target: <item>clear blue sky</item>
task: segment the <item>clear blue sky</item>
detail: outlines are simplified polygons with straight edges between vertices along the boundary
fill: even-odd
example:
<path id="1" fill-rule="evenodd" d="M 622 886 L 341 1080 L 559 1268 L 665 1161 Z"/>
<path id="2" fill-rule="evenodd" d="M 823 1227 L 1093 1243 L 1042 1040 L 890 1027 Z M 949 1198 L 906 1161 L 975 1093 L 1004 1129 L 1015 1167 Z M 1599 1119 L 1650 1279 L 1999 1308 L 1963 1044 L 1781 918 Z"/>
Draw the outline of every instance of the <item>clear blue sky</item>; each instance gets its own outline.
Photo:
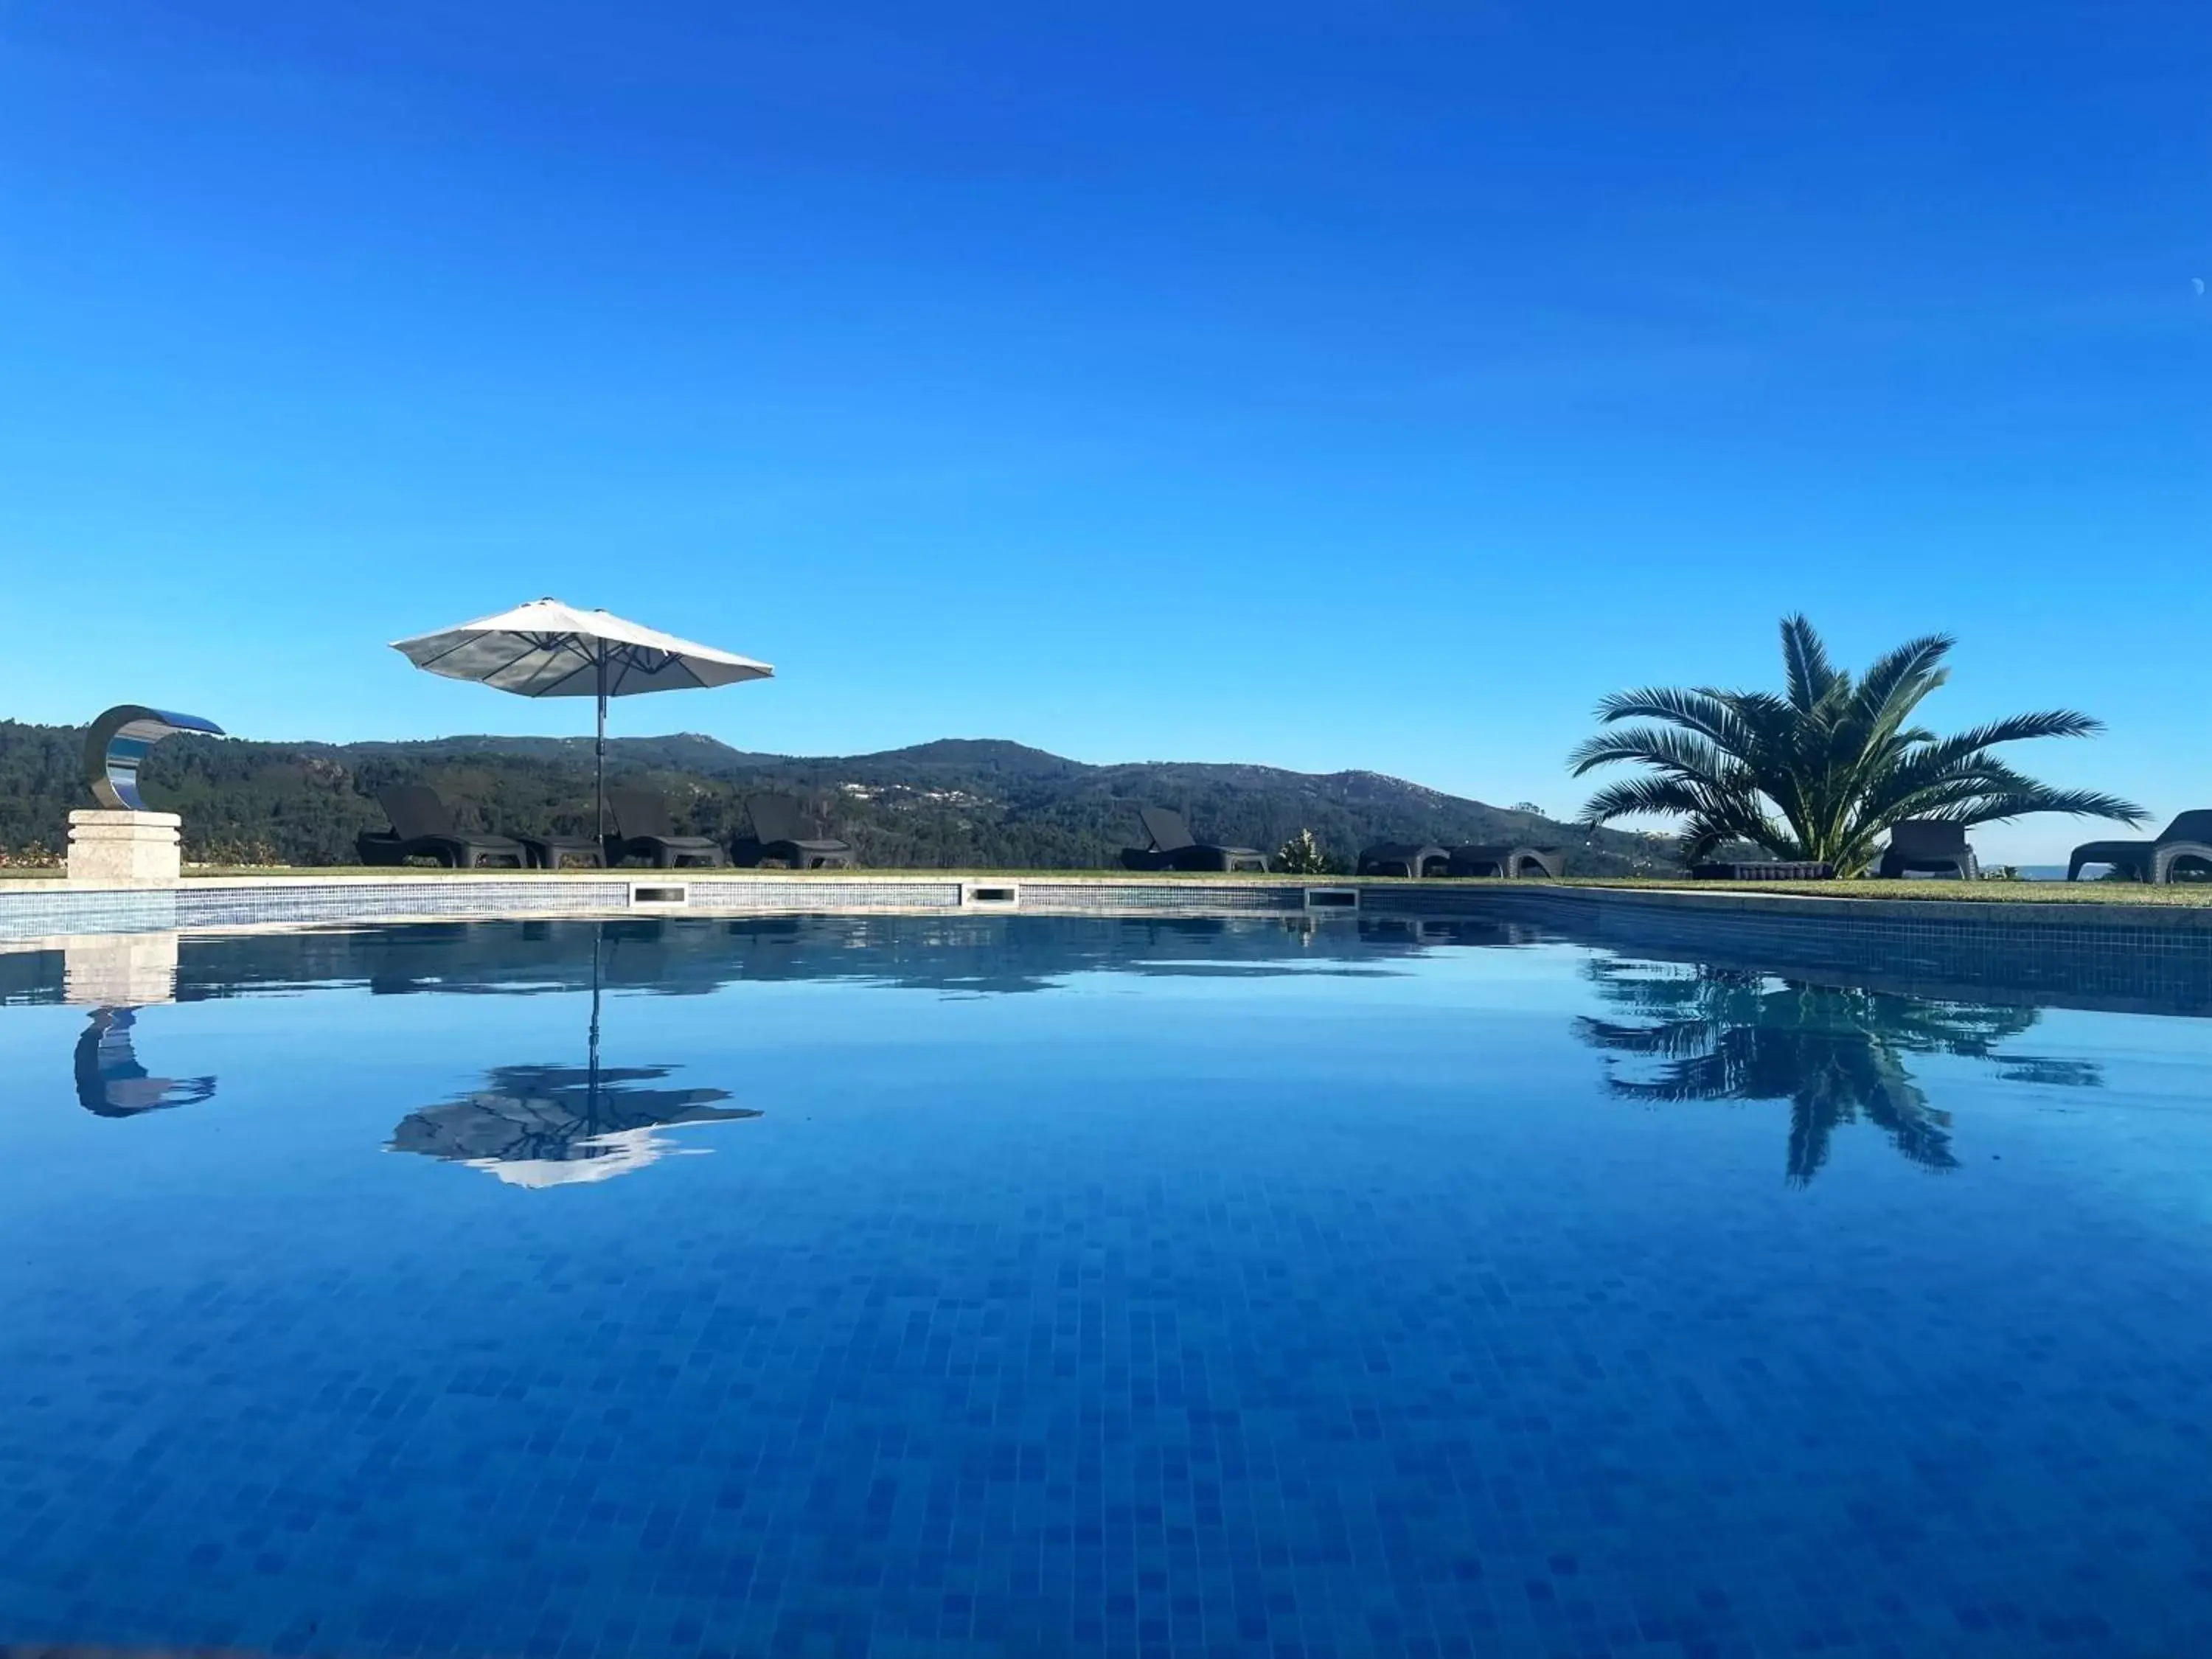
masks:
<path id="1" fill-rule="evenodd" d="M 2212 644 L 2212 8 L 2172 3 L 990 6 L 392 0 L 0 0 L 0 546 L 8 637 L 0 714 L 71 721 L 121 698 L 169 702 L 269 738 L 588 729 L 585 704 L 536 705 L 416 673 L 383 642 L 550 592 L 776 662 L 775 683 L 619 705 L 617 731 L 704 730 L 749 748 L 849 753 L 948 735 L 1002 735 L 1090 760 L 1179 757 L 1383 770 L 1497 801 L 1580 802 L 1560 763 L 1600 694 L 1631 683 L 1774 682 L 1776 617 L 1802 606 L 1850 660 L 1926 629 L 1961 635 L 1958 684 L 1929 706 L 1938 725 L 2061 703 L 2106 717 L 2108 738 L 2020 750 L 2030 770 L 2174 808 L 2212 804 L 2202 668 Z M 2077 830 L 2055 819 L 1982 837 L 2000 857 L 2047 856 Z"/>

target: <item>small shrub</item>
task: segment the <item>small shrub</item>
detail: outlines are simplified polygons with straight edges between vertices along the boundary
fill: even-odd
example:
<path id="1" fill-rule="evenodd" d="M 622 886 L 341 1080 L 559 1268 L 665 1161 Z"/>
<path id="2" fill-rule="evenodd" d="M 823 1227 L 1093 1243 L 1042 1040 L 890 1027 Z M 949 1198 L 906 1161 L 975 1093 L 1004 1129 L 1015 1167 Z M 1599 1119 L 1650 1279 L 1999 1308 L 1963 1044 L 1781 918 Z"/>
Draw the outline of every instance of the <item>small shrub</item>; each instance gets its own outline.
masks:
<path id="1" fill-rule="evenodd" d="M 1326 875 L 1338 872 L 1335 866 L 1310 829 L 1302 829 L 1297 835 L 1285 842 L 1276 855 L 1276 868 L 1282 873 L 1298 875 Z"/>
<path id="2" fill-rule="evenodd" d="M 285 866 L 289 861 L 272 841 L 259 835 L 220 836 L 187 846 L 185 861 L 197 866 L 258 867 Z"/>

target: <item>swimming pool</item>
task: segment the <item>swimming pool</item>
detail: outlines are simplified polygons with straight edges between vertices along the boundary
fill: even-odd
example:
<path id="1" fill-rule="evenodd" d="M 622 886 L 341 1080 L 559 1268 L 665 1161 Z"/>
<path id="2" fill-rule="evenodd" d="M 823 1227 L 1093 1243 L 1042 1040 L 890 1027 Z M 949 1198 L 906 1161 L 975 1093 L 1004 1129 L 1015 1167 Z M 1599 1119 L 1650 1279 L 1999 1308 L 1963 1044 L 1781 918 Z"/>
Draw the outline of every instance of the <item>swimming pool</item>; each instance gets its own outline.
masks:
<path id="1" fill-rule="evenodd" d="M 106 1000 L 54 954 L 0 958 L 0 1640 L 142 1644 L 322 1655 L 1043 1654 L 2188 1655 L 2212 1650 L 2211 1023 L 1781 981 L 1746 966 L 1634 959 L 1508 923 L 883 918 L 480 923 L 184 939 L 171 1002 Z"/>

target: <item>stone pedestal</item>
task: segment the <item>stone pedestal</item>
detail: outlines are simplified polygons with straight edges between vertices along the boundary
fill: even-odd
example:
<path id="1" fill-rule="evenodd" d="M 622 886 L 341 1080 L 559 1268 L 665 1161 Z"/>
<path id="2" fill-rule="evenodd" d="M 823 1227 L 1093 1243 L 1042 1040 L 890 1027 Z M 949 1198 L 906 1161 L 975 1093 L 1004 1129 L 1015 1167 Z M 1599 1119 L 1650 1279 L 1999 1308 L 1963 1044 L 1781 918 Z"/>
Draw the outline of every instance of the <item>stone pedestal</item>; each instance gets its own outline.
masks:
<path id="1" fill-rule="evenodd" d="M 70 880 L 122 886 L 173 885 L 180 880 L 180 817 L 172 813 L 88 809 L 71 812 L 67 872 Z"/>
<path id="2" fill-rule="evenodd" d="M 70 1003 L 137 1008 L 174 1001 L 179 935 L 172 930 L 147 933 L 75 937 L 64 940 L 64 999 Z"/>

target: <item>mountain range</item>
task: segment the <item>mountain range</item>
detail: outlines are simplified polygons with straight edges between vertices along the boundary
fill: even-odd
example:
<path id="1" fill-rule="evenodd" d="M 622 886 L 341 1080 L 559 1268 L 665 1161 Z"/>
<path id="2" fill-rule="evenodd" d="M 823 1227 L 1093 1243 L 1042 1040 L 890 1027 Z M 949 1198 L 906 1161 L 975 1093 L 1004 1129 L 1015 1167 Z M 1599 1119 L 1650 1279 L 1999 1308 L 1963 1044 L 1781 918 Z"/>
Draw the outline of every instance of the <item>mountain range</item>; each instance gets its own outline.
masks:
<path id="1" fill-rule="evenodd" d="M 1647 836 L 1568 826 L 1528 808 L 1502 808 L 1365 770 L 1311 775 L 1250 764 L 1153 762 L 1091 765 L 1001 739 L 948 739 L 861 757 L 790 757 L 742 751 L 702 735 L 610 739 L 609 779 L 662 790 L 680 830 L 730 839 L 742 825 L 744 795 L 766 788 L 799 795 L 822 829 L 852 842 L 862 863 L 880 867 L 1106 868 L 1139 835 L 1134 809 L 1147 803 L 1181 809 L 1200 838 L 1270 850 L 1309 828 L 1333 860 L 1347 866 L 1361 847 L 1386 839 L 1453 844 L 1506 842 L 1566 847 L 1571 872 L 1607 875 L 1672 868 L 1669 843 Z M 148 805 L 181 812 L 188 860 L 313 866 L 352 864 L 357 832 L 386 826 L 375 793 L 398 782 L 426 781 L 437 787 L 464 827 L 510 833 L 589 832 L 592 747 L 588 739 L 472 736 L 421 741 L 368 741 L 341 745 L 175 737 L 155 746 L 141 775 Z M 82 780 L 82 731 L 0 720 L 0 854 L 64 847 L 69 811 L 93 804 Z"/>

